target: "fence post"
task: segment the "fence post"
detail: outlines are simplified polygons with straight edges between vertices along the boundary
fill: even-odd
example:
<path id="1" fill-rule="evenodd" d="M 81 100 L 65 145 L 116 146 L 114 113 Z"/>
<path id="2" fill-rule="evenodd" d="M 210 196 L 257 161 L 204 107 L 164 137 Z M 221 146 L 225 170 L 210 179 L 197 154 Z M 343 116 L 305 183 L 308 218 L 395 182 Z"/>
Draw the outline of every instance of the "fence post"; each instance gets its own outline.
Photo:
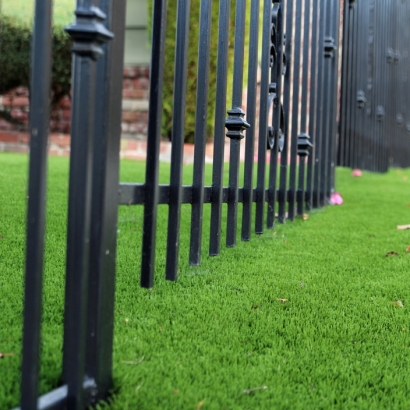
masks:
<path id="1" fill-rule="evenodd" d="M 72 123 L 68 215 L 65 303 L 63 360 L 63 377 L 68 389 L 66 407 L 75 410 L 84 408 L 85 401 L 83 388 L 86 364 L 86 338 L 89 267 L 92 180 L 94 124 L 95 120 L 95 97 L 96 61 L 103 53 L 102 44 L 112 38 L 112 33 L 107 30 L 103 24 L 106 16 L 99 8 L 95 7 L 92 0 L 78 0 L 76 12 L 76 22 L 65 29 L 74 40 L 72 51 L 74 55 L 72 91 L 72 110 L 71 119 Z"/>
<path id="2" fill-rule="evenodd" d="M 22 376 L 21 383 L 21 410 L 32 410 L 37 408 L 40 362 L 40 339 L 41 329 L 44 241 L 46 189 L 47 146 L 49 127 L 49 102 L 51 79 L 51 15 L 52 5 L 51 0 L 37 0 L 35 7 L 35 20 L 32 51 L 31 91 L 30 98 L 30 151 L 27 226 L 25 280 L 24 307 Z"/>
<path id="3" fill-rule="evenodd" d="M 106 397 L 112 384 L 112 360 L 115 284 L 116 251 L 118 202 L 119 166 L 119 153 L 120 149 L 124 38 L 126 0 L 120 0 L 112 0 L 100 0 L 100 7 L 107 16 L 106 25 L 115 35 L 114 39 L 103 46 L 104 56 L 97 61 L 96 74 L 96 89 L 95 98 L 96 102 L 93 153 L 90 253 L 90 261 L 88 295 L 88 307 L 86 375 L 89 379 L 94 379 L 97 389 L 92 399 L 92 404 Z"/>

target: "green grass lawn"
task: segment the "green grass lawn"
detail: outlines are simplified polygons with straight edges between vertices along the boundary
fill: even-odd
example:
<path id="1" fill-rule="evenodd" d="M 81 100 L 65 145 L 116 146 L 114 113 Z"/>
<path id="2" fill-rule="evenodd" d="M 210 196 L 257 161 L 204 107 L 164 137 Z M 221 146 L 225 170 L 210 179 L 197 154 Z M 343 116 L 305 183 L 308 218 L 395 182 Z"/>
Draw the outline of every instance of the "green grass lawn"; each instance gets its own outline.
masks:
<path id="1" fill-rule="evenodd" d="M 110 404 L 101 407 L 113 409 L 403 409 L 410 409 L 410 322 L 410 255 L 405 252 L 410 243 L 410 231 L 398 231 L 395 225 L 410 224 L 410 170 L 393 170 L 384 175 L 365 173 L 362 178 L 352 178 L 348 169 L 337 169 L 337 187 L 345 200 L 345 204 L 311 212 L 309 220 L 280 225 L 247 243 L 239 242 L 235 249 L 223 249 L 220 257 L 210 258 L 206 256 L 209 239 L 209 207 L 205 205 L 203 262 L 200 267 L 187 266 L 190 207 L 184 206 L 182 226 L 180 278 L 175 284 L 164 280 L 167 207 L 160 206 L 156 282 L 153 290 L 140 289 L 139 272 L 142 207 L 121 207 L 119 215 L 117 284 L 116 289 L 114 365 L 115 390 Z M 0 409 L 8 409 L 18 403 L 22 307 L 24 236 L 27 178 L 27 157 L 19 154 L 0 154 L 0 290 L 0 352 L 12 354 L 0 360 Z M 49 181 L 43 330 L 42 393 L 58 385 L 61 363 L 68 159 L 52 157 L 49 162 Z M 122 181 L 142 181 L 143 163 L 122 161 Z M 167 181 L 169 165 L 162 164 L 161 181 Z M 186 167 L 187 184 L 192 168 Z M 399 255 L 384 256 L 393 251 Z M 400 300 L 404 307 L 396 306 Z"/>
<path id="2" fill-rule="evenodd" d="M 15 16 L 26 22 L 31 22 L 34 14 L 34 8 L 35 0 L 2 0 L 0 12 L 6 15 Z M 74 11 L 76 2 L 73 0 L 57 0 L 53 2 L 53 18 L 55 23 L 59 25 L 67 25 L 75 21 Z"/>

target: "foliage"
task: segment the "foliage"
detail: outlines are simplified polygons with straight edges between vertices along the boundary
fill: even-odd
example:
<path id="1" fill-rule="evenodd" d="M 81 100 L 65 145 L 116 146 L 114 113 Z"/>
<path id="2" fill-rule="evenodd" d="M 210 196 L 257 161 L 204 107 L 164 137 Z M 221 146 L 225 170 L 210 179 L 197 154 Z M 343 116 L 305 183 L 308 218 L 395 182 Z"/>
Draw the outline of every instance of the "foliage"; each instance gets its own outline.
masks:
<path id="1" fill-rule="evenodd" d="M 14 17 L 2 15 L 0 18 L 1 36 L 0 51 L 0 94 L 3 94 L 18 86 L 25 86 L 29 87 L 30 75 L 30 65 L 32 31 L 30 25 Z M 71 39 L 64 31 L 62 26 L 54 26 L 52 35 L 53 51 L 53 58 L 52 81 L 53 101 L 55 102 L 70 92 L 71 70 Z"/>
<path id="2" fill-rule="evenodd" d="M 200 0 L 192 0 L 191 5 L 189 35 L 187 89 L 186 102 L 185 142 L 194 142 L 196 99 L 196 92 L 198 61 L 198 44 L 199 32 Z M 165 52 L 165 63 L 163 103 L 162 135 L 171 139 L 172 126 L 173 104 L 174 70 L 173 71 L 175 56 L 175 42 L 177 1 L 168 2 L 168 7 Z M 207 138 L 212 139 L 214 123 L 214 119 L 216 99 L 216 78 L 218 42 L 218 17 L 219 13 L 218 2 L 212 2 L 211 44 L 210 55 L 210 68 L 207 125 Z M 228 90 L 227 97 L 228 105 L 231 98 L 233 65 L 234 30 L 235 20 L 235 8 L 233 2 L 231 8 L 229 53 L 228 62 Z M 149 17 L 152 13 L 152 0 L 149 4 Z M 248 36 L 245 36 L 245 48 L 247 48 Z M 249 21 L 246 22 L 248 27 Z"/>
<path id="3" fill-rule="evenodd" d="M 34 13 L 35 1 L 33 0 L 1 0 L 1 13 L 8 16 L 16 17 L 21 21 L 28 23 L 31 23 L 33 18 Z M 76 3 L 76 0 L 55 0 L 52 5 L 53 17 L 53 21 L 55 25 L 65 26 L 71 23 L 74 19 L 74 11 Z"/>

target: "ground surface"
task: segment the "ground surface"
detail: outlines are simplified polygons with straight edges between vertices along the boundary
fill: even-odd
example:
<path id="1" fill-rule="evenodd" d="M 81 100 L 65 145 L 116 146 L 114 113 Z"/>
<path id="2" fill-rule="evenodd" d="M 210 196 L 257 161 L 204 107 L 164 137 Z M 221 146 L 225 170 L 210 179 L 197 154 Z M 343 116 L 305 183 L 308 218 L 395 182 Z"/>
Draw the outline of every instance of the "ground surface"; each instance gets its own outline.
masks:
<path id="1" fill-rule="evenodd" d="M 410 408 L 410 379 L 409 374 L 410 332 L 410 254 L 405 252 L 410 243 L 410 231 L 398 231 L 395 226 L 410 223 L 410 170 L 393 170 L 385 175 L 365 173 L 362 178 L 351 178 L 349 170 L 337 170 L 337 187 L 345 200 L 345 204 L 311 212 L 308 221 L 298 220 L 282 225 L 232 249 L 223 249 L 219 257 L 207 258 L 209 223 L 209 211 L 204 214 L 203 260 L 201 267 L 189 267 L 187 263 L 190 208 L 184 207 L 181 240 L 180 279 L 175 284 L 164 281 L 166 208 L 162 206 L 159 218 L 156 283 L 151 291 L 139 288 L 140 236 L 142 217 L 141 207 L 121 207 L 119 219 L 117 287 L 116 296 L 114 366 L 115 389 L 113 399 L 105 408 L 120 409 L 400 409 Z M 26 157 L 14 154 L 0 154 L 0 290 L 0 353 L 7 354 L 0 362 L 0 409 L 7 409 L 17 404 L 20 357 L 24 238 L 24 220 L 27 182 Z M 43 331 L 42 392 L 57 386 L 61 367 L 67 175 L 68 159 L 50 157 Z M 122 181 L 141 181 L 145 166 L 135 162 L 122 162 Z M 166 183 L 169 165 L 164 163 L 161 178 Z M 184 167 L 188 175 L 192 168 Z"/>

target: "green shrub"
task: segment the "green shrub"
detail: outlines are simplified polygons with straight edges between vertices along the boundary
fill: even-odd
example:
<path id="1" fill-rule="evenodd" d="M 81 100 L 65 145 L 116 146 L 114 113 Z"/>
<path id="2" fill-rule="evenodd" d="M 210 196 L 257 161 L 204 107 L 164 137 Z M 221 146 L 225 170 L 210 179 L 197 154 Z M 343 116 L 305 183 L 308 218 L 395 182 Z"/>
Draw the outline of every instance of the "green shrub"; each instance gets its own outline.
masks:
<path id="1" fill-rule="evenodd" d="M 188 53 L 188 70 L 186 104 L 186 113 L 185 142 L 194 142 L 196 99 L 196 84 L 197 80 L 198 56 L 199 20 L 200 12 L 200 0 L 191 0 L 190 27 Z M 164 81 L 163 102 L 162 135 L 171 139 L 172 125 L 173 99 L 175 43 L 177 1 L 169 1 L 168 6 L 166 40 L 165 51 L 165 64 Z M 216 80 L 218 32 L 218 19 L 219 9 L 218 2 L 212 2 L 212 16 L 209 90 L 207 128 L 207 140 L 213 139 L 213 132 L 216 97 Z M 227 109 L 231 108 L 230 105 L 232 89 L 233 56 L 234 38 L 235 12 L 235 2 L 231 2 L 230 36 L 228 64 L 228 80 Z M 149 13 L 150 19 L 152 14 L 152 0 L 149 3 Z M 245 36 L 245 57 L 248 41 L 248 35 Z M 246 25 L 248 28 L 249 22 L 249 10 L 247 14 L 248 21 Z M 246 76 L 246 69 L 243 74 Z M 248 2 L 248 10 L 250 2 Z"/>
<path id="2" fill-rule="evenodd" d="M 21 21 L 17 18 L 2 15 L 0 18 L 0 94 L 3 94 L 19 86 L 25 86 L 29 87 L 30 75 L 31 44 L 32 30 L 29 24 Z M 53 29 L 53 57 L 52 82 L 53 102 L 57 102 L 61 98 L 70 92 L 71 70 L 71 39 L 64 31 L 62 26 L 55 26 Z"/>

